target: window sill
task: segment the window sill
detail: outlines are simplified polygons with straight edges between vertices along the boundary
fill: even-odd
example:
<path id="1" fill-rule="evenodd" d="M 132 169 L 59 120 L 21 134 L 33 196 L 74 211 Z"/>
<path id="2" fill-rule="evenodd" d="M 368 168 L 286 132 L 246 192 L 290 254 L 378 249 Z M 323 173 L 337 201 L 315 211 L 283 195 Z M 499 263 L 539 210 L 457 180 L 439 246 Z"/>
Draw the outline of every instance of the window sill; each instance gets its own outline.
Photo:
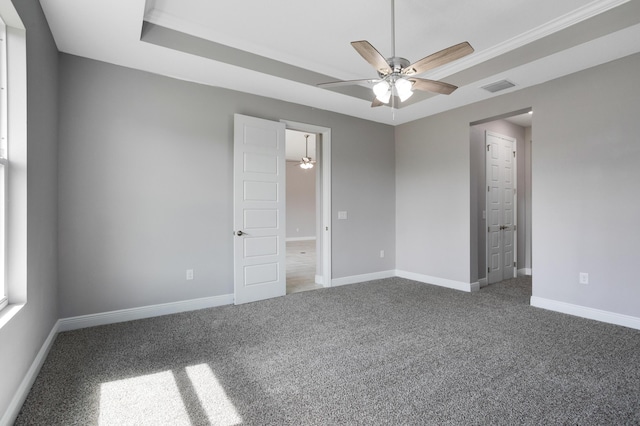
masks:
<path id="1" fill-rule="evenodd" d="M 2 329 L 26 304 L 10 304 L 3 308 L 0 312 L 0 329 Z"/>

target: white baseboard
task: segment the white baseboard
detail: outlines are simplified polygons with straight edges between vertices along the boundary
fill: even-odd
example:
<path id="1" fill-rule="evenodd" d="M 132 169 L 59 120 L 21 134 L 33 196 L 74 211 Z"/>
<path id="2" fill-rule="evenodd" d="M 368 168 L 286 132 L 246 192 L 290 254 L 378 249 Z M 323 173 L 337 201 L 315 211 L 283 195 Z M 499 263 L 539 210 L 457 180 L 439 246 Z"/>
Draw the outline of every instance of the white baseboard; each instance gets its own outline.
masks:
<path id="1" fill-rule="evenodd" d="M 425 283 L 467 292 L 479 290 L 479 283 L 468 283 L 457 281 L 436 277 L 399 270 L 396 270 L 396 276 L 408 279 Z"/>
<path id="2" fill-rule="evenodd" d="M 18 415 L 39 372 L 49 352 L 59 330 L 60 319 L 54 325 L 20 384 L 0 421 L 0 425 L 4 426 L 13 424 Z"/>
<path id="3" fill-rule="evenodd" d="M 324 277 L 321 275 L 315 275 L 315 284 L 322 285 L 324 286 Z"/>
<path id="4" fill-rule="evenodd" d="M 573 304 L 532 296 L 530 300 L 530 305 L 536 307 L 553 311 L 585 318 L 603 322 L 627 327 L 640 330 L 640 318 L 631 316 Z"/>
<path id="5" fill-rule="evenodd" d="M 288 237 L 286 238 L 286 242 L 299 241 L 315 241 L 317 237 L 313 236 L 308 236 L 310 237 Z"/>
<path id="6" fill-rule="evenodd" d="M 383 271 L 372 273 L 365 274 L 332 279 L 331 283 L 332 287 L 346 285 L 363 282 L 380 279 L 390 278 L 395 276 L 395 271 L 391 270 Z"/>
<path id="7" fill-rule="evenodd" d="M 522 268 L 517 270 L 517 275 L 520 276 L 531 276 L 532 274 L 532 269 L 530 268 Z"/>
<path id="8" fill-rule="evenodd" d="M 189 300 L 134 308 L 66 318 L 59 320 L 59 330 L 60 332 L 96 326 L 153 317 L 214 307 L 231 304 L 234 302 L 234 294 L 226 294 L 228 295 L 215 296 Z"/>
<path id="9" fill-rule="evenodd" d="M 481 288 L 486 287 L 488 284 L 487 278 L 480 278 L 478 282 L 479 282 L 480 289 Z"/>

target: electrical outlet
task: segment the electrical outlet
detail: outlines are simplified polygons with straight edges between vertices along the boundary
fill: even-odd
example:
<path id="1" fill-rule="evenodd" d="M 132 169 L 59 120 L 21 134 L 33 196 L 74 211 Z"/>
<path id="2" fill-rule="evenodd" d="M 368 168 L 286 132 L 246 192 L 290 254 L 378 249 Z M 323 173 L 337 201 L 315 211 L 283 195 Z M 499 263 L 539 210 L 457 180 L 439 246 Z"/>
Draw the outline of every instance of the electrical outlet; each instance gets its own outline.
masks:
<path id="1" fill-rule="evenodd" d="M 384 250 L 380 250 L 380 258 L 384 258 L 385 257 L 385 253 Z"/>
<path id="2" fill-rule="evenodd" d="M 579 283 L 582 284 L 588 284 L 589 282 L 589 274 L 587 273 L 581 273 L 583 272 L 579 273 Z"/>
<path id="3" fill-rule="evenodd" d="M 192 269 L 187 269 L 186 272 L 186 280 L 193 280 L 194 278 L 194 270 Z"/>

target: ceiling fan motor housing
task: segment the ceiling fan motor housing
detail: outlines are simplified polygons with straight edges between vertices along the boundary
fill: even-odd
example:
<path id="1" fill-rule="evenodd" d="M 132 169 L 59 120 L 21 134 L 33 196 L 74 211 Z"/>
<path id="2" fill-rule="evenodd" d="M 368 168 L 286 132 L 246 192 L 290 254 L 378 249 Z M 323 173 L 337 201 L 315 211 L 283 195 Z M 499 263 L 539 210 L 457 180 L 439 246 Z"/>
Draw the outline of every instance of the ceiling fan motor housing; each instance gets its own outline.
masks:
<path id="1" fill-rule="evenodd" d="M 404 58 L 398 57 L 393 57 L 385 59 L 391 69 L 391 73 L 387 74 L 383 73 L 378 69 L 378 74 L 380 78 L 384 78 L 390 75 L 399 75 L 403 69 L 410 65 L 410 61 Z"/>

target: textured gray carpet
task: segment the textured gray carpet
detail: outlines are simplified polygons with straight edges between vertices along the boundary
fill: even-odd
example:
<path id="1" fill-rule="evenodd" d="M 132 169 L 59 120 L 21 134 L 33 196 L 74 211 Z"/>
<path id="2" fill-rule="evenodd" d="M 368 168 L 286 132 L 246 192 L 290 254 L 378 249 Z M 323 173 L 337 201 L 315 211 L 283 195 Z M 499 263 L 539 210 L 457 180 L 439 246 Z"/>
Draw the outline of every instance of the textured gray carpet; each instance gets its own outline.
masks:
<path id="1" fill-rule="evenodd" d="M 241 306 L 229 306 L 62 333 L 58 336 L 15 424 L 57 425 L 134 424 L 139 425 L 222 424 L 640 424 L 640 335 L 638 331 L 528 307 L 531 286 L 528 278 L 507 281 L 470 294 L 396 278 L 302 293 Z"/>

